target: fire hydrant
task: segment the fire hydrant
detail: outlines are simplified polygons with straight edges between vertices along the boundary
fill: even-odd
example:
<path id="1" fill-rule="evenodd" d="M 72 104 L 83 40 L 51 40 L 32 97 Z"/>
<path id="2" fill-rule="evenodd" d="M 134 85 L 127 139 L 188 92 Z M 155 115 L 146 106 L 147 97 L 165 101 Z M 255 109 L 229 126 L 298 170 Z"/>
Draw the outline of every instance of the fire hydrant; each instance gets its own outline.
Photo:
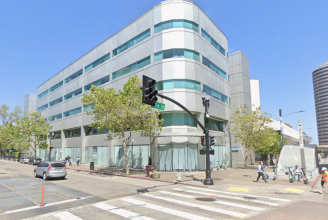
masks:
<path id="1" fill-rule="evenodd" d="M 177 181 L 180 182 L 181 182 L 181 174 L 179 172 L 177 175 Z"/>

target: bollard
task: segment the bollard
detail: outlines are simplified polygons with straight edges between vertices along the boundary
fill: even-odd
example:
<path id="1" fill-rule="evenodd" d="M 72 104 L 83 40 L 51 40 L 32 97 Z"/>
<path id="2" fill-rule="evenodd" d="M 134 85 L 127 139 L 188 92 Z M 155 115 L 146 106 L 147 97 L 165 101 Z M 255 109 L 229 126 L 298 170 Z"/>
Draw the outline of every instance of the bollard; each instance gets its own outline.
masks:
<path id="1" fill-rule="evenodd" d="M 12 163 L 12 159 L 11 157 L 11 161 Z"/>
<path id="2" fill-rule="evenodd" d="M 185 165 L 183 165 L 183 173 L 185 173 Z"/>
<path id="3" fill-rule="evenodd" d="M 44 186 L 42 186 L 41 195 L 41 202 L 40 206 L 43 206 L 44 194 Z"/>

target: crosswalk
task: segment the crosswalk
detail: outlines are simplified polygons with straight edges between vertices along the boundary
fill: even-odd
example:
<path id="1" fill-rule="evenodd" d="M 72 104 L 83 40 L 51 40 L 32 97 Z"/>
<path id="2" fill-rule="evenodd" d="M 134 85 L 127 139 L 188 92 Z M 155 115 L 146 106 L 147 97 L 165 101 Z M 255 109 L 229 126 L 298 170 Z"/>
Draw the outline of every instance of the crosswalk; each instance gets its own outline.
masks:
<path id="1" fill-rule="evenodd" d="M 34 218 L 29 218 L 35 220 L 44 220 L 48 219 L 69 220 L 114 219 L 150 220 L 159 219 L 184 219 L 199 220 L 249 218 L 279 207 L 287 205 L 292 201 L 288 199 L 274 197 L 262 196 L 239 192 L 221 191 L 212 189 L 188 186 L 179 187 L 131 196 L 127 197 L 98 203 L 78 208 L 48 214 Z"/>

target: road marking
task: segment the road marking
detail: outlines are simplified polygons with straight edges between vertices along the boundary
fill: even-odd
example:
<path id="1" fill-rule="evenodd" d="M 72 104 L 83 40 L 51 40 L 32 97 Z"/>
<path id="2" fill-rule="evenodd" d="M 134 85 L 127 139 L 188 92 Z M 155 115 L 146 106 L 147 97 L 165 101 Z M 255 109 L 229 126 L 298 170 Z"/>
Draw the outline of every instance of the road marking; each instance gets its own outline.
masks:
<path id="1" fill-rule="evenodd" d="M 57 217 L 62 220 L 84 220 L 74 215 L 67 211 L 63 211 L 65 212 L 62 212 L 58 213 L 52 215 L 56 217 Z"/>
<path id="2" fill-rule="evenodd" d="M 240 213 L 232 211 L 226 210 L 221 209 L 208 206 L 198 204 L 187 202 L 177 200 L 173 199 L 156 196 L 155 196 L 148 194 L 142 194 L 142 196 L 146 196 L 152 198 L 158 199 L 170 202 L 177 204 L 191 207 L 198 208 L 210 211 L 228 215 L 232 216 L 241 217 L 247 217 L 247 215 L 245 214 Z"/>
<path id="3" fill-rule="evenodd" d="M 266 209 L 262 208 L 253 206 L 251 206 L 235 203 L 223 201 L 213 201 L 216 203 L 224 205 L 236 207 L 248 209 L 258 211 L 263 211 Z M 172 193 L 164 191 L 158 191 L 165 194 L 172 195 L 180 197 L 186 197 L 186 195 L 178 193 Z M 187 198 L 194 198 L 194 199 L 197 197 L 193 196 L 187 196 Z M 214 196 L 212 195 L 208 194 L 211 196 Z"/>
<path id="4" fill-rule="evenodd" d="M 215 190 L 207 189 L 192 187 L 187 186 L 186 188 L 188 188 L 200 190 L 212 192 L 222 193 L 226 194 L 237 195 L 247 196 L 259 198 L 264 198 L 272 200 L 282 201 L 286 202 L 290 202 L 292 200 L 284 199 L 276 198 L 272 197 L 268 197 L 255 195 L 248 194 L 236 193 L 220 191 Z"/>
<path id="5" fill-rule="evenodd" d="M 115 214 L 123 217 L 135 220 L 153 220 L 155 219 L 144 216 L 140 215 L 136 213 L 113 206 L 103 203 L 98 203 L 94 205 L 92 205 L 96 207 L 104 210 Z"/>
<path id="6" fill-rule="evenodd" d="M 247 192 L 250 190 L 247 188 L 233 187 L 229 187 L 229 189 L 227 190 L 234 191 L 243 192 Z"/>
<path id="7" fill-rule="evenodd" d="M 288 191 L 296 193 L 302 193 L 306 191 L 304 190 L 303 190 L 292 188 L 287 188 L 283 190 Z"/>
<path id="8" fill-rule="evenodd" d="M 210 220 L 212 219 L 200 216 L 185 212 L 172 209 L 161 206 L 148 203 L 134 199 L 130 198 L 124 198 L 120 200 L 122 200 L 136 205 L 143 206 L 148 209 L 152 209 L 158 211 L 159 211 L 170 214 L 189 219 L 194 220 Z"/>

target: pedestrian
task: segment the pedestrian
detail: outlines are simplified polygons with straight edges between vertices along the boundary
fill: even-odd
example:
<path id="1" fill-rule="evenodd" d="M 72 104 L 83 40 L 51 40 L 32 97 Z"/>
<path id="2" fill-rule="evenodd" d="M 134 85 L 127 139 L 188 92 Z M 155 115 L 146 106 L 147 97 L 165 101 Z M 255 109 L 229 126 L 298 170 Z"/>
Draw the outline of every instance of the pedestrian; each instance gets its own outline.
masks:
<path id="1" fill-rule="evenodd" d="M 148 160 L 148 165 L 152 165 L 152 160 L 150 156 Z"/>
<path id="2" fill-rule="evenodd" d="M 323 167 L 322 170 L 322 178 L 321 182 L 322 190 L 318 192 L 321 194 L 323 194 L 326 190 L 328 186 L 328 172 L 326 167 Z"/>
<path id="3" fill-rule="evenodd" d="M 257 173 L 258 171 L 258 176 L 256 181 L 254 182 L 258 182 L 260 177 L 262 177 L 262 178 L 265 182 L 266 183 L 268 182 L 265 178 L 264 176 L 265 172 L 262 161 L 260 161 L 258 166 L 258 170 Z"/>
<path id="4" fill-rule="evenodd" d="M 78 166 L 79 166 L 80 160 L 80 158 L 78 156 L 76 161 L 77 165 Z"/>
<path id="5" fill-rule="evenodd" d="M 72 167 L 72 158 L 70 156 L 69 161 L 69 166 Z"/>
<path id="6" fill-rule="evenodd" d="M 298 176 L 298 180 L 296 181 L 302 181 L 303 176 L 303 172 L 302 171 L 297 164 L 296 166 L 295 164 L 295 170 L 294 168 L 293 173 L 295 177 Z"/>

